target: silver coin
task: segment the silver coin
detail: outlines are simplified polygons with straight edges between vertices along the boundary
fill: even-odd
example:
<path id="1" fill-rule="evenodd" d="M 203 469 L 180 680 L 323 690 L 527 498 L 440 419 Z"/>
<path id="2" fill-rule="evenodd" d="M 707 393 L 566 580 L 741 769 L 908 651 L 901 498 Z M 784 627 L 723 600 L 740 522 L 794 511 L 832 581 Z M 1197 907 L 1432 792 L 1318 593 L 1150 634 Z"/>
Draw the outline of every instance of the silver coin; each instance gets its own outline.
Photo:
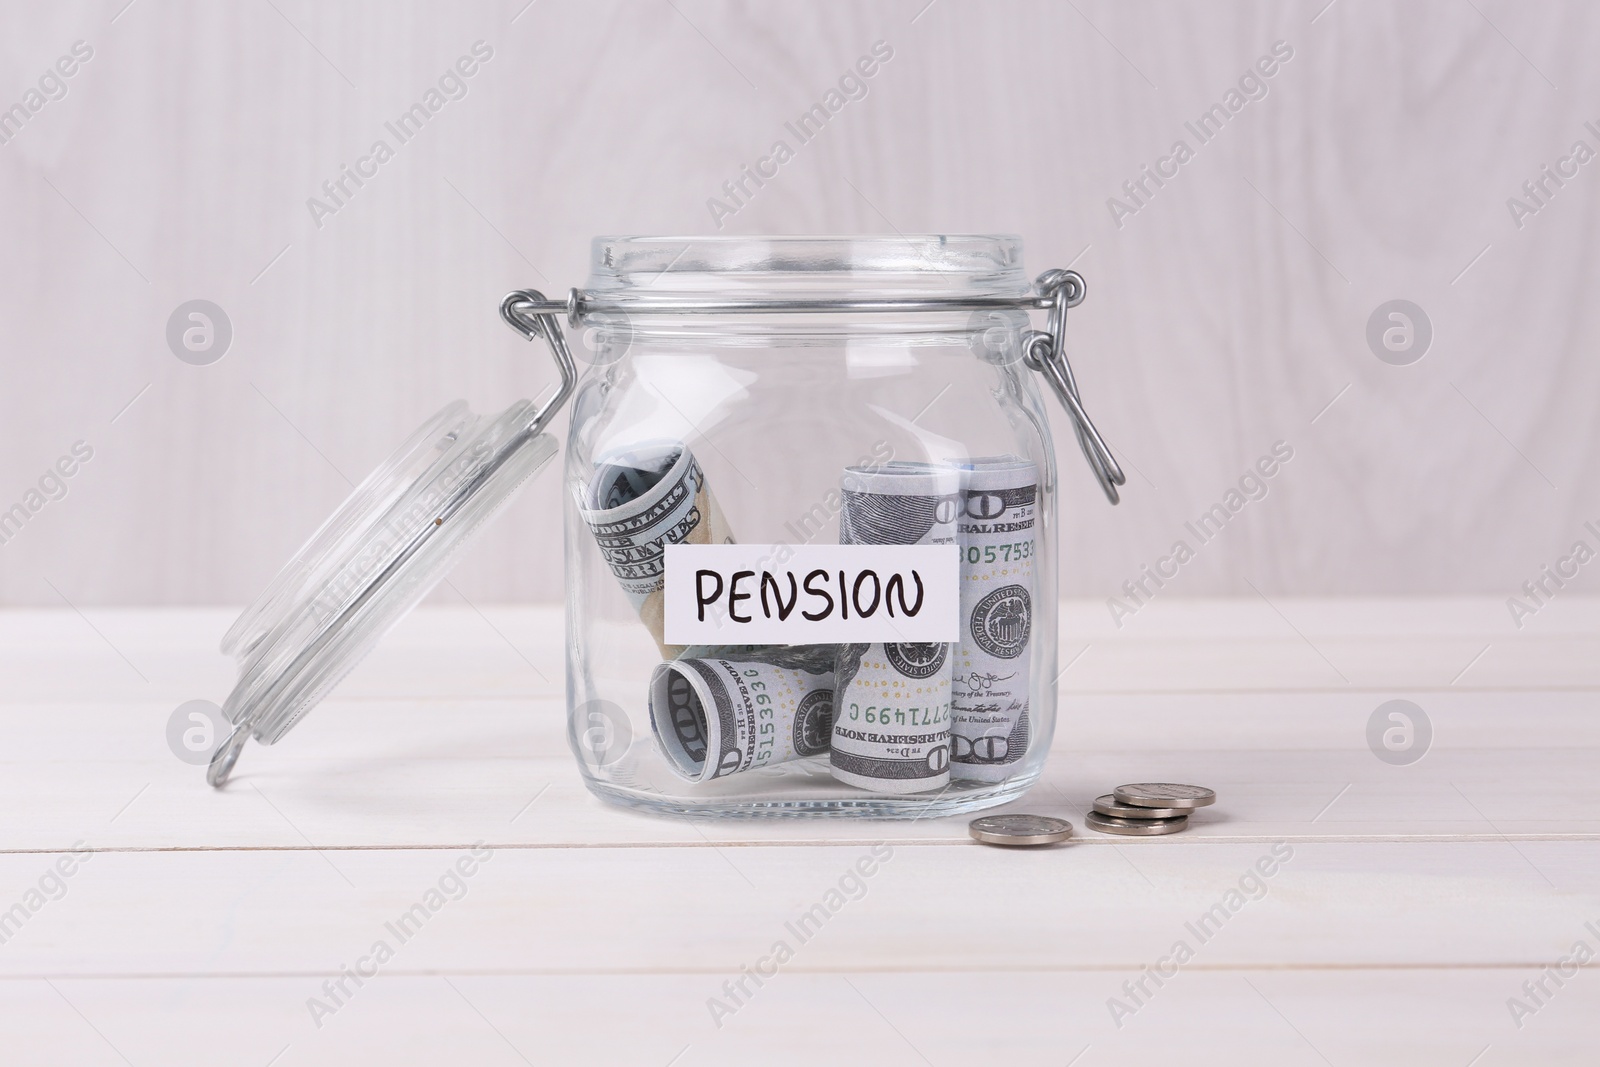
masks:
<path id="1" fill-rule="evenodd" d="M 1132 806 L 1152 808 L 1172 808 L 1190 810 L 1214 804 L 1216 797 L 1215 792 L 1207 787 L 1173 783 L 1137 783 L 1123 785 L 1116 788 L 1113 795 L 1116 802 Z"/>
<path id="2" fill-rule="evenodd" d="M 1096 811 L 1091 811 L 1085 815 L 1086 826 L 1099 832 L 1127 836 L 1154 836 L 1171 834 L 1183 830 L 1187 823 L 1187 816 L 1155 819 L 1126 819 L 1103 815 Z"/>
<path id="3" fill-rule="evenodd" d="M 1128 805 L 1118 803 L 1114 794 L 1108 794 L 1095 799 L 1092 809 L 1102 815 L 1130 819 L 1153 819 L 1183 817 L 1188 814 L 1188 810 L 1184 809 L 1168 807 L 1163 808 Z"/>
<path id="4" fill-rule="evenodd" d="M 969 833 L 975 840 L 986 844 L 1015 847 L 1020 846 L 1028 847 L 1054 844 L 1069 839 L 1072 834 L 1072 823 L 1058 818 L 1027 814 L 1003 814 L 976 818 L 969 823 Z"/>

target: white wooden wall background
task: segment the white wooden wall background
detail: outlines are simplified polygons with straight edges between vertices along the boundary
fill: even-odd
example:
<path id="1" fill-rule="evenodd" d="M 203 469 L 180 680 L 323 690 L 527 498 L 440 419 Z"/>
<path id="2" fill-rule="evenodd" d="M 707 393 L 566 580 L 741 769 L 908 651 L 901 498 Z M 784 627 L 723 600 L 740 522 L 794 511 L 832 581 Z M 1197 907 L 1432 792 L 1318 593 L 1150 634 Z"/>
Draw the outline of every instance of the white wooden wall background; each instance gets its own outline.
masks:
<path id="1" fill-rule="evenodd" d="M 1063 594 L 1105 597 L 1157 556 L 1278 439 L 1294 446 L 1294 459 L 1165 594 L 1511 593 L 1600 520 L 1594 238 L 1600 164 L 1587 165 L 1519 228 L 1505 201 L 1600 122 L 1600 11 L 1584 5 L 1350 0 L 1236 4 L 883 2 L 835 4 L 717 2 L 349 4 L 103 0 L 0 8 L 0 108 L 12 105 L 79 39 L 94 55 L 0 152 L 0 505 L 14 504 L 80 439 L 95 455 L 0 552 L 0 603 L 239 603 L 252 595 L 349 487 L 425 416 L 456 395 L 492 411 L 547 384 L 545 360 L 496 321 L 495 302 L 510 287 L 581 284 L 591 234 L 712 232 L 706 200 L 880 39 L 895 49 L 864 100 L 852 104 L 725 227 L 729 232 L 1019 232 L 1035 269 L 1075 262 L 1092 294 L 1072 321 L 1073 351 L 1089 405 L 1130 469 L 1125 505 L 1105 507 L 1076 456 L 1066 454 Z M 473 600 L 557 599 L 561 591 L 556 479 L 533 483 L 460 568 L 454 585 Z M 305 203 L 479 39 L 495 50 L 462 99 L 449 105 L 335 216 L 315 228 Z M 1159 156 L 1277 40 L 1294 50 L 1268 87 L 1139 212 L 1116 226 L 1106 200 Z M 168 314 L 197 296 L 220 303 L 236 331 L 226 358 L 206 368 L 179 363 L 163 341 Z M 1363 339 L 1369 314 L 1392 297 L 1422 305 L 1436 334 L 1426 358 L 1405 368 L 1380 363 Z"/>

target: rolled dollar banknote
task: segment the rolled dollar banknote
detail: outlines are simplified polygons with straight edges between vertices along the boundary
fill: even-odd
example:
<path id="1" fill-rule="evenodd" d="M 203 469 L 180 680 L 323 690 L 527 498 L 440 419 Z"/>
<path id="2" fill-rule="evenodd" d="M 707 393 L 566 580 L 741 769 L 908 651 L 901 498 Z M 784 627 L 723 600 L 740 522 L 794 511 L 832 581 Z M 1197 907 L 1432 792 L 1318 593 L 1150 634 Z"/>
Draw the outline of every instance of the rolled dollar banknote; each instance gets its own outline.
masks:
<path id="1" fill-rule="evenodd" d="M 834 673 L 794 668 L 759 662 L 716 659 L 679 659 L 659 664 L 652 675 L 649 696 L 651 726 L 672 770 L 692 782 L 700 783 L 757 768 L 773 766 L 827 752 L 834 702 Z"/>
<path id="2" fill-rule="evenodd" d="M 905 794 L 941 788 L 949 784 L 951 649 L 944 643 L 878 643 L 840 645 L 836 680 L 837 690 L 830 759 L 833 776 L 841 782 L 878 792 Z M 840 544 L 955 545 L 960 482 L 959 471 L 922 466 L 892 465 L 878 469 L 847 467 L 841 480 Z"/>
<path id="3" fill-rule="evenodd" d="M 963 504 L 958 522 L 962 554 L 960 605 L 963 636 L 955 651 L 952 687 L 952 779 L 999 782 L 1012 774 L 1030 746 L 1030 655 L 1038 472 L 1033 463 L 1015 456 L 974 459 L 963 465 Z"/>
<path id="4" fill-rule="evenodd" d="M 714 544 L 734 542 L 707 484 L 705 475 L 688 447 L 680 442 L 658 442 L 603 456 L 597 460 L 580 511 L 607 563 L 655 641 L 669 656 L 674 650 L 663 639 L 663 598 L 665 547 L 670 544 Z"/>
<path id="5" fill-rule="evenodd" d="M 833 723 L 830 760 L 833 777 L 847 784 L 883 793 L 906 794 L 942 788 L 949 784 L 950 712 L 950 646 L 942 643 L 879 643 L 840 645 L 835 716 Z"/>

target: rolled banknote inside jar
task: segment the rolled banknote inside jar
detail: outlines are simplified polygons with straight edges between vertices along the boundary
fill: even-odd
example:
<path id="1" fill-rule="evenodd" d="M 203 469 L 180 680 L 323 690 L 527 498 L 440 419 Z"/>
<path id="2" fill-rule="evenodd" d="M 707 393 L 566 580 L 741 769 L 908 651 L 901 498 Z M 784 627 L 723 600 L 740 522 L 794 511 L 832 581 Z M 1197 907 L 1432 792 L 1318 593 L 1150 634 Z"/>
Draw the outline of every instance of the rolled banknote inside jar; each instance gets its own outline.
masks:
<path id="1" fill-rule="evenodd" d="M 955 649 L 952 688 L 952 779 L 998 782 L 1010 776 L 1030 746 L 1030 653 L 1038 470 L 1032 462 L 1013 456 L 973 459 L 963 465 L 962 509 L 959 519 L 961 640 Z"/>
<path id="2" fill-rule="evenodd" d="M 705 475 L 688 447 L 680 442 L 659 442 L 636 446 L 598 458 L 579 511 L 607 563 L 664 655 L 680 651 L 665 644 L 663 636 L 663 598 L 665 547 L 670 544 L 720 544 L 734 541 L 707 485 Z"/>
<path id="3" fill-rule="evenodd" d="M 757 768 L 769 767 L 827 752 L 834 700 L 834 676 L 832 670 L 810 670 L 754 661 L 687 658 L 660 663 L 652 675 L 649 696 L 651 726 L 672 770 L 696 784 Z"/>
<path id="4" fill-rule="evenodd" d="M 877 643 L 841 645 L 836 673 L 837 691 L 830 758 L 833 777 L 842 782 L 881 793 L 906 794 L 941 788 L 949 784 L 951 663 L 950 646 L 942 643 Z M 892 465 L 877 469 L 847 467 L 841 481 L 840 544 L 955 545 L 960 473 L 954 470 L 924 466 Z"/>

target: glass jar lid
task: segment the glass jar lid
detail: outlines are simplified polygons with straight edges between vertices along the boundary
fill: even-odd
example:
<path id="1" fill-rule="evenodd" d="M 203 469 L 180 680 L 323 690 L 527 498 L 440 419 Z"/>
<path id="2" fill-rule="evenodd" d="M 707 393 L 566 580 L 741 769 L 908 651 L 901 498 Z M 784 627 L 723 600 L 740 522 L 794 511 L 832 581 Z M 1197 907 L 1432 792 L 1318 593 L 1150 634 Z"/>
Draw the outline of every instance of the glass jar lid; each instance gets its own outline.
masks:
<path id="1" fill-rule="evenodd" d="M 534 405 L 524 399 L 494 417 L 472 414 L 463 400 L 452 403 L 429 420 L 367 478 L 308 541 L 224 637 L 221 650 L 237 658 L 241 676 L 222 709 L 237 729 L 212 765 L 218 782 L 224 779 L 247 735 L 271 745 L 284 735 L 360 661 L 389 628 L 443 579 L 459 550 L 530 475 L 556 454 L 557 446 L 551 436 L 527 434 Z"/>
<path id="2" fill-rule="evenodd" d="M 317 530 L 224 636 L 222 650 L 236 658 L 241 673 L 222 710 L 236 728 L 211 759 L 207 780 L 218 786 L 228 778 L 248 738 L 274 744 L 352 670 L 383 635 L 445 576 L 462 548 L 528 478 L 544 466 L 558 451 L 554 439 L 541 431 L 570 393 L 577 376 L 558 324 L 547 315 L 524 317 L 521 329 L 528 337 L 545 335 L 562 373 L 562 388 L 543 408 L 521 399 L 496 416 L 474 415 L 463 400 L 450 403 L 420 427 L 353 491 L 333 515 Z M 538 293 L 524 291 L 506 299 L 542 299 Z"/>

